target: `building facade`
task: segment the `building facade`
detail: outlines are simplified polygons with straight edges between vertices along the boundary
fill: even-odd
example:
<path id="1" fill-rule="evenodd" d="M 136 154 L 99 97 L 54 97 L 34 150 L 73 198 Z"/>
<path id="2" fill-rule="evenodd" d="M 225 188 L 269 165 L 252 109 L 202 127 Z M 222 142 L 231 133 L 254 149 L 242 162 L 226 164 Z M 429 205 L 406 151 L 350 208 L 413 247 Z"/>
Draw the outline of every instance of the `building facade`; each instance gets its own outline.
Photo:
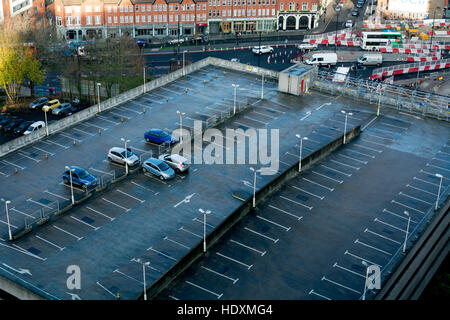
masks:
<path id="1" fill-rule="evenodd" d="M 13 18 L 20 15 L 25 16 L 31 18 L 35 18 L 39 21 L 43 19 L 45 15 L 45 0 L 0 0 L 0 24 L 4 21 L 9 18 Z"/>

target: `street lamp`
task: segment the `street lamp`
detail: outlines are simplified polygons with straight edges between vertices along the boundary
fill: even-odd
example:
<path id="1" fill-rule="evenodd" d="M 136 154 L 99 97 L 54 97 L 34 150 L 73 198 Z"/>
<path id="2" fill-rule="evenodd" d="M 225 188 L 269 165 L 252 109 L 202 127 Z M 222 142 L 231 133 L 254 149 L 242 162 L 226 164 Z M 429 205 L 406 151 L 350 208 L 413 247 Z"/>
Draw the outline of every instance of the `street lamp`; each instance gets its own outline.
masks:
<path id="1" fill-rule="evenodd" d="M 50 135 L 49 134 L 48 128 L 47 113 L 49 109 L 49 107 L 45 106 L 44 105 L 43 111 L 44 109 L 45 120 L 46 136 Z"/>
<path id="2" fill-rule="evenodd" d="M 143 70 L 143 93 L 145 93 L 146 77 L 146 68 L 144 65 Z"/>
<path id="3" fill-rule="evenodd" d="M 337 19 L 336 24 L 335 40 L 335 52 L 337 52 L 337 37 L 338 23 L 339 25 L 338 20 L 340 11 L 335 11 L 337 12 L 336 19 Z"/>
<path id="4" fill-rule="evenodd" d="M 252 167 L 250 167 L 250 169 L 253 173 L 254 171 L 254 176 L 253 193 L 253 201 L 252 205 L 254 209 L 256 206 L 256 173 L 261 171 L 260 169 L 256 170 Z"/>
<path id="5" fill-rule="evenodd" d="M 130 140 L 126 140 L 123 138 L 121 138 L 121 141 L 123 141 L 125 145 L 125 163 L 126 173 L 128 176 L 128 154 L 127 143 L 131 141 Z"/>
<path id="6" fill-rule="evenodd" d="M 438 192 L 435 206 L 435 210 L 439 209 L 438 208 L 438 204 L 440 196 L 440 192 L 443 180 L 443 175 L 436 173 L 435 176 L 439 178 L 440 178 L 440 182 Z"/>
<path id="7" fill-rule="evenodd" d="M 301 172 L 302 156 L 302 144 L 303 140 L 308 140 L 307 136 L 302 138 L 299 134 L 296 134 L 296 136 L 299 140 L 300 138 L 300 142 L 299 157 L 299 166 L 298 171 Z"/>
<path id="8" fill-rule="evenodd" d="M 13 240 L 11 230 L 9 216 L 8 208 L 8 204 L 12 203 L 11 202 L 10 200 L 6 200 L 2 198 L 1 201 L 5 202 L 6 213 L 8 229 L 9 239 L 11 241 Z"/>
<path id="9" fill-rule="evenodd" d="M 184 50 L 183 53 L 183 76 L 185 76 L 185 54 L 187 51 L 188 50 Z"/>
<path id="10" fill-rule="evenodd" d="M 346 144 L 346 136 L 347 120 L 348 116 L 352 116 L 352 113 L 344 111 L 345 110 L 341 110 L 341 113 L 345 114 L 345 118 L 344 133 L 343 144 Z"/>
<path id="11" fill-rule="evenodd" d="M 403 248 L 403 252 L 404 254 L 406 250 L 406 246 L 408 235 L 410 223 L 411 218 L 408 212 L 406 211 L 404 211 L 404 214 L 408 217 L 408 221 L 405 237 Z"/>
<path id="12" fill-rule="evenodd" d="M 210 210 L 206 210 L 206 211 L 200 208 L 199 211 L 200 212 L 203 214 L 203 247 L 203 251 L 205 254 L 206 250 L 206 215 L 211 213 L 211 211 Z"/>
<path id="13" fill-rule="evenodd" d="M 68 171 L 69 170 L 70 179 L 71 195 L 72 205 L 76 204 L 75 203 L 74 198 L 73 185 L 72 176 L 72 172 L 76 169 L 71 169 L 71 168 L 67 166 L 65 167 Z"/>
<path id="14" fill-rule="evenodd" d="M 381 97 L 381 93 L 382 87 L 381 83 L 377 86 L 379 86 L 379 97 L 378 104 L 377 113 L 377 117 L 379 116 L 380 112 Z"/>
<path id="15" fill-rule="evenodd" d="M 361 263 L 366 267 L 366 272 L 364 288 L 362 300 L 365 300 L 366 293 L 367 287 L 367 283 L 369 268 L 369 266 L 366 261 L 363 260 Z"/>
<path id="16" fill-rule="evenodd" d="M 435 19 L 436 9 L 440 9 L 441 11 L 441 9 L 438 5 L 434 10 L 433 23 L 432 27 L 432 31 L 430 41 L 430 50 L 432 50 L 432 46 L 434 31 Z"/>
<path id="17" fill-rule="evenodd" d="M 98 99 L 98 113 L 102 112 L 101 111 L 100 98 L 100 89 L 101 83 L 97 83 L 97 87 Z"/>
<path id="18" fill-rule="evenodd" d="M 145 271 L 145 267 L 150 265 L 150 262 L 144 262 L 144 261 L 140 259 L 136 259 L 137 262 L 142 264 L 143 272 L 144 294 L 144 300 L 147 300 L 146 287 L 146 282 Z"/>
<path id="19" fill-rule="evenodd" d="M 232 85 L 234 88 L 234 107 L 233 111 L 234 109 L 233 114 L 237 113 L 236 112 L 236 89 L 240 86 L 237 84 L 232 84 Z"/>
<path id="20" fill-rule="evenodd" d="M 180 142 L 182 145 L 183 141 L 182 128 L 182 116 L 186 114 L 184 112 L 180 112 L 178 109 L 176 113 L 179 114 L 180 118 Z"/>
<path id="21" fill-rule="evenodd" d="M 264 81 L 264 74 L 262 75 L 261 90 L 261 100 L 263 100 L 263 95 Z"/>

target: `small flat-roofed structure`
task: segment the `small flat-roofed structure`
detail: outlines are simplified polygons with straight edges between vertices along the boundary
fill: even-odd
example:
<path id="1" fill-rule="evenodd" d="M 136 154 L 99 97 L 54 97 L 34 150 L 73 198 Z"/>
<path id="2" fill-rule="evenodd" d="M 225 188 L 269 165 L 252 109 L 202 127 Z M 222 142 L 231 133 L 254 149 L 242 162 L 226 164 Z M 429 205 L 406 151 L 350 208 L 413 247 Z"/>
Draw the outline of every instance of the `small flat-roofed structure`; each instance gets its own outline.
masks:
<path id="1" fill-rule="evenodd" d="M 299 96 L 303 93 L 308 91 L 311 86 L 312 80 L 317 74 L 317 67 L 299 63 L 282 71 L 279 76 L 278 91 L 295 95 Z"/>

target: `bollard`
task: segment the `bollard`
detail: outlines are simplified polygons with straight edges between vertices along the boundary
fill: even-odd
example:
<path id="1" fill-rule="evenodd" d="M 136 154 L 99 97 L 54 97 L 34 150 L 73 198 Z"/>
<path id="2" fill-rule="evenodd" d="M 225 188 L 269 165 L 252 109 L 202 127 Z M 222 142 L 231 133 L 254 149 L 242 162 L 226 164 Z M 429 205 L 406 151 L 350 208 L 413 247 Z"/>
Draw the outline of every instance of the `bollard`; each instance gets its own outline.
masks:
<path id="1" fill-rule="evenodd" d="M 14 171 L 14 173 L 17 174 L 18 172 L 18 170 L 15 166 Z"/>
<path id="2" fill-rule="evenodd" d="M 218 74 L 216 74 L 215 78 L 216 76 L 216 80 L 218 78 Z"/>
<path id="3" fill-rule="evenodd" d="M 98 133 L 99 131 L 99 135 L 101 135 L 101 129 L 99 129 Z"/>
<path id="4" fill-rule="evenodd" d="M 77 144 L 76 143 L 76 141 L 77 140 L 73 139 L 73 145 Z"/>
<path id="5" fill-rule="evenodd" d="M 167 96 L 166 101 L 168 103 L 169 98 Z"/>
<path id="6" fill-rule="evenodd" d="M 45 157 L 47 160 L 48 158 L 48 154 L 46 152 Z"/>
<path id="7" fill-rule="evenodd" d="M 223 74 L 226 75 L 226 71 L 223 71 Z"/>
<path id="8" fill-rule="evenodd" d="M 203 83 L 206 84 L 206 80 L 204 80 Z"/>
<path id="9" fill-rule="evenodd" d="M 146 112 L 146 108 L 143 108 L 143 112 L 145 115 Z"/>
<path id="10" fill-rule="evenodd" d="M 185 92 L 188 93 L 188 88 L 187 89 L 186 87 Z"/>
<path id="11" fill-rule="evenodd" d="M 122 116 L 121 119 L 120 119 L 122 123 L 124 122 L 124 118 Z"/>

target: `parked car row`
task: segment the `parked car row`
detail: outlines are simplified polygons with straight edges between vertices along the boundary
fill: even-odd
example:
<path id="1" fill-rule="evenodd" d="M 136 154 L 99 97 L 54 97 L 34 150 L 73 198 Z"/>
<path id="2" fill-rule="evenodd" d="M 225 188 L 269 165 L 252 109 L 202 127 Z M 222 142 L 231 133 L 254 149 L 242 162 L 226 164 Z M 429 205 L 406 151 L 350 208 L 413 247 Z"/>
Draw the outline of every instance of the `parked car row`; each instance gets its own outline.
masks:
<path id="1" fill-rule="evenodd" d="M 42 111 L 47 112 L 51 111 L 52 114 L 55 115 L 67 116 L 77 112 L 87 107 L 85 104 L 81 104 L 79 100 L 73 100 L 70 102 L 66 102 L 62 103 L 57 99 L 51 100 L 46 97 L 42 97 L 35 100 L 29 104 L 29 108 L 34 110 L 35 109 L 42 109 Z"/>
<path id="2" fill-rule="evenodd" d="M 13 133 L 17 135 L 25 134 L 29 134 L 36 130 L 40 128 L 45 127 L 45 123 L 42 121 L 29 121 L 25 120 L 13 115 L 5 114 L 0 114 L 0 128 L 3 132 L 8 133 Z"/>

